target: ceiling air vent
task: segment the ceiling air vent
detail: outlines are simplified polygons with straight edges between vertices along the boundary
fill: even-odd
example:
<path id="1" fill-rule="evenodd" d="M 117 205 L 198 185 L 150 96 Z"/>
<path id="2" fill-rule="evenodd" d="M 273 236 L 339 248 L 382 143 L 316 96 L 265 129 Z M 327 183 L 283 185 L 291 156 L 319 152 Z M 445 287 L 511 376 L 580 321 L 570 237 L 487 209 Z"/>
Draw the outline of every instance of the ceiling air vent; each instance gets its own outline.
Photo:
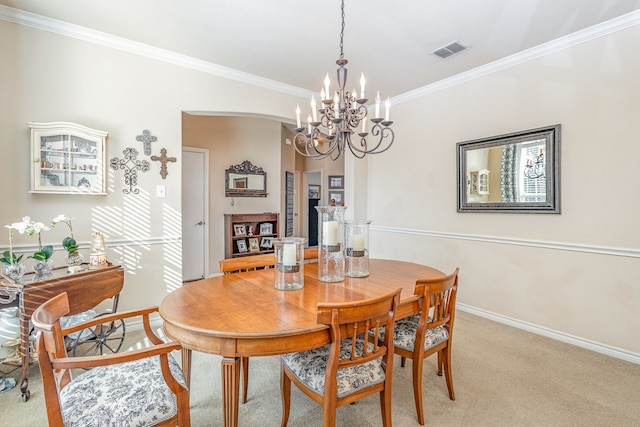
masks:
<path id="1" fill-rule="evenodd" d="M 468 47 L 463 45 L 456 41 L 445 46 L 440 48 L 433 51 L 432 54 L 441 58 L 441 59 L 445 59 L 451 56 L 468 49 Z"/>

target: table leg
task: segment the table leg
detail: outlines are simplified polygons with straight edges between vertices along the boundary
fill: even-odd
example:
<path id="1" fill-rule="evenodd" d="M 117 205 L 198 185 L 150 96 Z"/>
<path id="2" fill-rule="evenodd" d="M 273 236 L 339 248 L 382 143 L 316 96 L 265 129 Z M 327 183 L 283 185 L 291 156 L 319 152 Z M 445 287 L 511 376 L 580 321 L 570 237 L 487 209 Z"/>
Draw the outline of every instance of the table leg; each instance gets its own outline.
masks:
<path id="1" fill-rule="evenodd" d="M 182 368 L 185 379 L 187 384 L 187 388 L 190 388 L 191 370 L 192 350 L 183 347 L 181 352 L 182 356 Z"/>
<path id="2" fill-rule="evenodd" d="M 231 358 L 225 356 L 222 360 L 222 401 L 225 427 L 237 427 L 238 423 L 239 389 L 240 371 L 241 358 L 239 357 Z"/>

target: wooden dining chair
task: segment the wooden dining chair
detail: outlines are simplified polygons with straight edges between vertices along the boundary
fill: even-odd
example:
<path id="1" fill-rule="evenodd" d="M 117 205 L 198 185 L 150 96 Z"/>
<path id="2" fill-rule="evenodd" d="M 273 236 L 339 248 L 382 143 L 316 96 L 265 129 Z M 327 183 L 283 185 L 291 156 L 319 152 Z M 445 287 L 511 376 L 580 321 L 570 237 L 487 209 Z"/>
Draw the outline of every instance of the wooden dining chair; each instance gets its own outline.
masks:
<path id="1" fill-rule="evenodd" d="M 343 303 L 318 303 L 317 323 L 330 326 L 330 344 L 315 349 L 282 355 L 281 362 L 282 427 L 287 426 L 290 409 L 291 381 L 309 397 L 323 406 L 323 426 L 336 426 L 336 408 L 351 403 L 374 393 L 380 393 L 380 400 L 383 426 L 392 426 L 391 401 L 391 389 L 394 347 L 392 339 L 388 338 L 378 341 L 381 326 L 392 328 L 401 289 L 397 289 L 389 293 L 372 299 Z"/>
<path id="2" fill-rule="evenodd" d="M 178 342 L 165 343 L 152 332 L 149 317 L 151 313 L 157 312 L 157 307 L 100 316 L 69 328 L 62 329 L 59 319 L 70 312 L 69 296 L 66 292 L 56 296 L 45 302 L 35 310 L 31 319 L 37 334 L 37 351 L 49 424 L 51 426 L 126 425 L 190 426 L 189 394 L 182 371 L 169 352 L 182 349 Z M 67 357 L 63 336 L 115 320 L 140 316 L 148 339 L 154 345 L 146 348 L 106 355 L 79 357 Z M 74 377 L 70 374 L 72 369 L 90 369 Z"/>
<path id="3" fill-rule="evenodd" d="M 274 254 L 270 253 L 263 254 L 233 258 L 219 260 L 219 266 L 220 272 L 227 274 L 231 274 L 248 271 L 273 268 L 275 264 Z"/>
<path id="4" fill-rule="evenodd" d="M 395 353 L 401 356 L 401 367 L 405 366 L 406 357 L 412 360 L 414 398 L 419 423 L 424 426 L 424 418 L 422 392 L 422 382 L 423 360 L 437 352 L 437 372 L 440 377 L 444 373 L 450 399 L 455 400 L 451 369 L 451 352 L 459 269 L 457 268 L 452 274 L 437 278 L 417 279 L 414 294 L 423 296 L 421 311 L 409 317 L 396 321 L 394 331 L 394 339 Z"/>

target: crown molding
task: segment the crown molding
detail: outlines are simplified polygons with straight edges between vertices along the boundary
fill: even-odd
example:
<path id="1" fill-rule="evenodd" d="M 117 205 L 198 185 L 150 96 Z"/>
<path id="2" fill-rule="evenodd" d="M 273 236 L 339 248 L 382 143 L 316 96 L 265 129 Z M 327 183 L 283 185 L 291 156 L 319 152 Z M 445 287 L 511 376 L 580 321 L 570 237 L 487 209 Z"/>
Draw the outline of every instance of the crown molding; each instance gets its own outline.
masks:
<path id="1" fill-rule="evenodd" d="M 0 19 L 21 25 L 38 29 L 100 45 L 171 64 L 263 88 L 305 98 L 311 97 L 312 91 L 261 77 L 170 51 L 91 29 L 7 6 L 0 5 Z"/>
<path id="2" fill-rule="evenodd" d="M 640 10 L 635 11 L 551 41 L 528 49 L 490 63 L 413 90 L 401 94 L 392 98 L 394 105 L 405 102 L 442 90 L 521 64 L 589 41 L 640 24 Z"/>
<path id="3" fill-rule="evenodd" d="M 306 98 L 310 97 L 314 92 L 309 90 L 268 79 L 191 57 L 112 35 L 7 6 L 0 5 L 0 19 L 22 25 L 86 41 L 198 71 L 275 91 Z M 405 102 L 491 74 L 597 38 L 640 24 L 640 9 L 602 23 L 517 53 L 490 63 L 399 95 L 392 98 L 394 104 Z"/>

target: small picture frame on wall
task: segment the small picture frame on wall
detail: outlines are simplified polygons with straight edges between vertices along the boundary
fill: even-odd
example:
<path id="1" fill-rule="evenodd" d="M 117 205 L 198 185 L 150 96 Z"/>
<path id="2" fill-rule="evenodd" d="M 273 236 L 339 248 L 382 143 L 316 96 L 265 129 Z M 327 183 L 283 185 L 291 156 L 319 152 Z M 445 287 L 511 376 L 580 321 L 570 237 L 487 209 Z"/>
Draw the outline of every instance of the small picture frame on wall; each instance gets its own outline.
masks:
<path id="1" fill-rule="evenodd" d="M 308 198 L 311 199 L 319 199 L 320 197 L 320 192 L 321 186 L 319 185 L 308 185 Z"/>
<path id="2" fill-rule="evenodd" d="M 252 252 L 257 252 L 261 249 L 259 247 L 258 238 L 249 238 L 249 251 Z"/>
<path id="3" fill-rule="evenodd" d="M 238 252 L 242 253 L 248 251 L 247 246 L 246 240 L 242 239 L 243 240 L 239 240 L 235 243 L 237 243 Z"/>
<path id="4" fill-rule="evenodd" d="M 344 175 L 329 175 L 328 178 L 328 187 L 330 190 L 333 189 L 344 189 Z"/>
<path id="5" fill-rule="evenodd" d="M 244 224 L 234 224 L 234 235 L 237 236 L 245 236 L 246 234 L 246 229 Z"/>
<path id="6" fill-rule="evenodd" d="M 336 206 L 342 206 L 344 203 L 344 192 L 342 191 L 329 191 L 329 204 L 331 204 L 333 199 L 334 201 Z"/>

